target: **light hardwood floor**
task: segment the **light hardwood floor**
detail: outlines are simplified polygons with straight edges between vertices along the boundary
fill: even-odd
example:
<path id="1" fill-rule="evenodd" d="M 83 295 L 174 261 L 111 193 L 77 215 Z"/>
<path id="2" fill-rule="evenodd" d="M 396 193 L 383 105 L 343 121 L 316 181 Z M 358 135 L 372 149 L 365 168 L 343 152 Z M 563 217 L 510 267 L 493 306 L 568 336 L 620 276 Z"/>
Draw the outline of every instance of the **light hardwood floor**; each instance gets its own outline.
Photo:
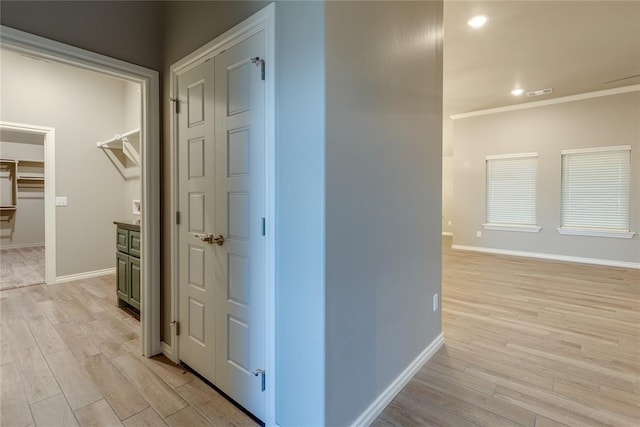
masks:
<path id="1" fill-rule="evenodd" d="M 374 426 L 417 426 L 438 425 L 461 426 L 538 426 L 640 426 L 640 271 L 451 251 L 449 238 L 443 247 L 443 321 L 446 343 L 379 417 Z M 253 421 L 196 377 L 160 357 L 149 359 L 139 356 L 139 323 L 115 307 L 113 277 L 107 277 L 51 286 L 34 286 L 0 292 L 0 426 L 28 426 L 123 425 L 130 426 L 256 425 Z"/>
<path id="2" fill-rule="evenodd" d="M 450 250 L 451 237 L 443 240 L 443 326 L 446 343 L 419 372 L 373 424 L 378 427 L 390 425 L 414 426 L 437 425 L 460 426 L 497 426 L 518 425 L 542 427 L 553 426 L 640 426 L 640 270 L 635 270 L 501 256 Z"/>
<path id="3" fill-rule="evenodd" d="M 257 424 L 194 375 L 173 364 L 163 356 L 148 359 L 140 356 L 140 326 L 136 320 L 115 306 L 115 284 L 113 276 L 50 286 L 42 285 L 0 291 L 0 427 L 33 425 L 57 427 L 74 426 L 196 426 L 200 425 L 253 426 Z"/>

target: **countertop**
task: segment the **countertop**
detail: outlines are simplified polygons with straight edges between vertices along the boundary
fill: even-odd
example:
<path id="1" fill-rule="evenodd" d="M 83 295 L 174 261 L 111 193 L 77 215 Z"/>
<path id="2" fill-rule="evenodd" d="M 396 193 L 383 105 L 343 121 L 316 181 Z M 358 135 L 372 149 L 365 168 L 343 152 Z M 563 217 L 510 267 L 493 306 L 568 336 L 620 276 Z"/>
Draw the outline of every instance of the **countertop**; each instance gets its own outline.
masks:
<path id="1" fill-rule="evenodd" d="M 117 220 L 113 222 L 118 226 L 118 227 L 139 232 L 140 230 L 140 220 Z"/>

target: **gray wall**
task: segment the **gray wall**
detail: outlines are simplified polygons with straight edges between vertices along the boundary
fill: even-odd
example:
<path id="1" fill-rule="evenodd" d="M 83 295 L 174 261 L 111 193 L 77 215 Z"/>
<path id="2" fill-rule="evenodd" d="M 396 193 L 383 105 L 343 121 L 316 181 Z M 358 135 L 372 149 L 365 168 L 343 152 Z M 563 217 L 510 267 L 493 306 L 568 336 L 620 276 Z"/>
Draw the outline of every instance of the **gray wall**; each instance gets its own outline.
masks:
<path id="1" fill-rule="evenodd" d="M 640 91 L 623 94 L 456 120 L 454 135 L 454 244 L 628 262 L 640 262 L 640 243 L 638 233 L 631 239 L 559 235 L 556 228 L 560 226 L 561 178 L 561 150 L 566 149 L 621 145 L 632 145 L 631 205 L 630 214 L 632 232 L 640 233 L 640 124 Z M 518 153 L 538 151 L 538 224 L 543 229 L 538 233 L 529 233 L 483 230 L 481 239 L 475 236 L 485 221 L 485 155 Z"/>
<path id="2" fill-rule="evenodd" d="M 148 1 L 13 1 L 3 0 L 0 4 L 0 24 L 54 40 L 153 69 L 159 70 L 161 66 L 161 50 L 162 2 Z"/>
<path id="3" fill-rule="evenodd" d="M 326 141 L 326 280 L 327 425 L 340 426 L 352 423 L 441 332 L 441 313 L 431 310 L 432 295 L 441 291 L 442 95 L 442 2 L 328 2 L 326 26 L 327 84 Z"/>
<path id="4" fill-rule="evenodd" d="M 3 49 L 1 67 L 2 101 L 2 120 L 13 122 L 52 127 L 56 130 L 56 195 L 68 197 L 68 207 L 56 207 L 56 276 L 63 276 L 105 269 L 114 267 L 115 238 L 113 220 L 120 218 L 124 211 L 124 181 L 104 152 L 96 147 L 96 141 L 111 138 L 114 134 L 123 132 L 124 118 L 125 83 L 114 78 L 61 64 L 35 60 Z"/>
<path id="5" fill-rule="evenodd" d="M 325 424 L 325 322 L 324 299 L 325 274 L 324 270 L 325 210 L 325 59 L 325 4 L 321 2 L 282 2 L 277 5 L 277 76 L 276 110 L 277 151 L 276 158 L 277 212 L 276 287 L 277 323 L 277 423 L 282 426 L 317 426 Z"/>
<path id="6" fill-rule="evenodd" d="M 1 248 L 44 245 L 44 187 L 40 184 L 34 185 L 29 183 L 21 186 L 19 182 L 17 197 L 17 210 L 9 217 L 9 221 L 0 223 L 0 244 Z M 29 134 L 6 131 L 0 131 L 0 157 L 4 159 L 16 159 L 23 160 L 44 161 L 44 139 L 42 135 Z"/>

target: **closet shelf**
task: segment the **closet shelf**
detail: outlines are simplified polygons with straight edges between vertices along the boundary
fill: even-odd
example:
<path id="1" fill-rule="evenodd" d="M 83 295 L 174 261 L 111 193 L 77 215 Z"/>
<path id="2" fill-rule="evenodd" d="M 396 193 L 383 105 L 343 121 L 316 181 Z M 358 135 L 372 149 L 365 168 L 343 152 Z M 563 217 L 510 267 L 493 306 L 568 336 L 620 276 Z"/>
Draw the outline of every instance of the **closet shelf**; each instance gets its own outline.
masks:
<path id="1" fill-rule="evenodd" d="M 17 176 L 18 181 L 44 181 L 44 174 L 36 173 L 18 173 L 18 178 Z"/>
<path id="2" fill-rule="evenodd" d="M 97 147 L 104 149 L 113 149 L 122 150 L 126 157 L 138 167 L 140 164 L 140 129 L 138 128 L 122 134 L 116 135 L 112 139 L 97 142 Z"/>

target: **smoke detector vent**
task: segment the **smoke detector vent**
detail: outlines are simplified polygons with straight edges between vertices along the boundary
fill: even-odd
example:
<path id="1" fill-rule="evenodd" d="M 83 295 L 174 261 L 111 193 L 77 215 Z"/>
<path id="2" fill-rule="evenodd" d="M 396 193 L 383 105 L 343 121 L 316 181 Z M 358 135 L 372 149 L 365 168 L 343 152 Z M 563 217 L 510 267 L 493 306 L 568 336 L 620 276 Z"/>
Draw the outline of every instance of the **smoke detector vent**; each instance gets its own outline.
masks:
<path id="1" fill-rule="evenodd" d="M 547 95 L 553 93 L 553 89 L 551 88 L 545 88 L 547 89 L 543 89 L 532 91 L 530 91 L 526 92 L 526 96 L 529 97 L 534 97 L 538 96 Z"/>

